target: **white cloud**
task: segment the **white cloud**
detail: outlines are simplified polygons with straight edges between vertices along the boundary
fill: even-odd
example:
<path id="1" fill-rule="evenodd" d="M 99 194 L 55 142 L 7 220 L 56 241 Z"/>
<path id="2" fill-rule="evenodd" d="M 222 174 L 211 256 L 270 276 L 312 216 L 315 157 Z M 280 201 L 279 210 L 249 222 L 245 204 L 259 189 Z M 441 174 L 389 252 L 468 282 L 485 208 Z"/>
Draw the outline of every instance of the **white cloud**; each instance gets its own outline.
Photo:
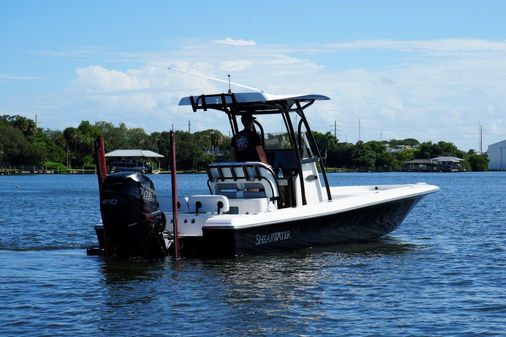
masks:
<path id="1" fill-rule="evenodd" d="M 143 127 L 149 132 L 169 129 L 172 123 L 178 129 L 186 129 L 188 120 L 192 121 L 193 129 L 216 128 L 228 134 L 228 123 L 221 112 L 193 113 L 190 108 L 176 106 L 181 96 L 213 92 L 226 92 L 228 85 L 205 78 L 169 71 L 168 66 L 203 74 L 225 80 L 230 73 L 233 81 L 260 88 L 269 93 L 322 93 L 332 98 L 331 102 L 318 102 L 309 109 L 308 116 L 314 130 L 322 132 L 333 131 L 334 120 L 338 122 L 340 139 L 355 142 L 358 138 L 358 118 L 362 121 L 361 135 L 364 140 L 412 137 L 424 141 L 452 141 L 461 149 L 478 148 L 479 122 L 484 126 L 485 137 L 490 143 L 504 139 L 504 126 L 506 122 L 506 79 L 506 50 L 504 42 L 472 39 L 452 39 L 428 41 L 360 41 L 313 46 L 258 45 L 248 42 L 251 48 L 228 48 L 231 42 L 241 45 L 244 41 L 227 38 L 225 43 L 192 43 L 159 53 L 109 55 L 108 61 L 114 56 L 121 60 L 142 60 L 144 64 L 134 69 L 112 70 L 100 65 L 78 68 L 69 91 L 73 101 L 65 109 L 78 112 L 81 119 L 110 121 L 115 123 L 124 122 L 133 127 Z M 367 58 L 370 52 L 388 48 L 410 54 L 409 60 L 381 66 L 368 67 Z M 348 57 L 340 52 L 352 47 L 364 62 L 360 67 L 338 64 L 338 60 Z M 427 50 L 433 54 L 426 58 Z M 233 90 L 244 90 L 233 86 Z"/>
<path id="2" fill-rule="evenodd" d="M 252 40 L 237 39 L 233 39 L 229 37 L 226 38 L 221 40 L 218 40 L 214 41 L 218 44 L 234 46 L 255 46 L 256 44 L 256 42 Z"/>
<path id="3" fill-rule="evenodd" d="M 143 75 L 136 71 L 131 71 L 125 72 L 114 70 L 109 70 L 97 65 L 76 69 L 76 77 L 73 82 L 73 89 L 83 89 L 87 92 L 108 92 L 125 91 L 149 88 L 149 82 L 138 77 Z"/>

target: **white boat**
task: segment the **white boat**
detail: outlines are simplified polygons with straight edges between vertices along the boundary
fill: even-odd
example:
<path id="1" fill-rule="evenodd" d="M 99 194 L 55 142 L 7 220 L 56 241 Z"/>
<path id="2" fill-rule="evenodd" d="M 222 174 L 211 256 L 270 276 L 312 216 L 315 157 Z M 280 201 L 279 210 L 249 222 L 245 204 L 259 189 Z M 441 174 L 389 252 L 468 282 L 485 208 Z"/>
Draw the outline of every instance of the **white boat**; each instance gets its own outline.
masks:
<path id="1" fill-rule="evenodd" d="M 302 95 L 280 96 L 256 92 L 217 94 L 183 97 L 178 104 L 190 106 L 194 112 L 212 109 L 222 111 L 234 135 L 240 131 L 238 121 L 243 113 L 250 112 L 257 118 L 255 122 L 264 145 L 269 165 L 259 162 L 222 162 L 210 164 L 207 170 L 209 194 L 188 196 L 179 200 L 178 216 L 179 240 L 182 255 L 229 256 L 295 249 L 313 246 L 376 240 L 394 231 L 402 222 L 413 207 L 425 196 L 439 190 L 437 186 L 420 183 L 396 185 L 350 186 L 330 186 L 322 159 L 305 115 L 305 110 L 315 102 L 330 99 L 322 95 Z M 267 118 L 278 118 L 286 129 L 285 133 L 272 136 L 264 130 L 268 123 L 261 124 Z M 170 236 L 174 237 L 172 230 L 173 214 L 162 204 L 167 220 L 166 228 Z"/>

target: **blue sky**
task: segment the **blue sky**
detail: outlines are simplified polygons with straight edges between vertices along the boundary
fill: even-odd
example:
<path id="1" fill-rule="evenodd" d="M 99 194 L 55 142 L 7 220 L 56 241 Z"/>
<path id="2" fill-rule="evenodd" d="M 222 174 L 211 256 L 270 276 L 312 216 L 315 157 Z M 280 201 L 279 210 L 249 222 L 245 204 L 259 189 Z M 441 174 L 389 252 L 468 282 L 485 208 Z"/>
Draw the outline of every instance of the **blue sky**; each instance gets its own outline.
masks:
<path id="1" fill-rule="evenodd" d="M 314 129 L 323 132 L 333 130 L 334 120 L 338 123 L 339 139 L 353 142 L 358 141 L 358 122 L 360 118 L 362 140 L 372 140 L 413 137 L 423 141 L 451 141 L 464 150 L 479 147 L 479 123 L 483 125 L 485 146 L 506 138 L 506 25 L 504 21 L 505 1 L 276 1 L 82 1 L 0 1 L 0 114 L 18 114 L 34 118 L 36 113 L 40 127 L 56 129 L 79 125 L 80 120 L 124 122 L 130 127 L 143 127 L 147 132 L 168 130 L 172 124 L 183 130 L 191 119 L 194 131 L 213 127 L 228 132 L 226 119 L 220 114 L 197 114 L 176 106 L 180 96 L 227 90 L 222 83 L 168 71 L 170 66 L 225 79 L 227 74 L 232 74 L 232 80 L 273 93 L 319 93 L 328 95 L 333 100 L 312 106 L 308 116 Z"/>

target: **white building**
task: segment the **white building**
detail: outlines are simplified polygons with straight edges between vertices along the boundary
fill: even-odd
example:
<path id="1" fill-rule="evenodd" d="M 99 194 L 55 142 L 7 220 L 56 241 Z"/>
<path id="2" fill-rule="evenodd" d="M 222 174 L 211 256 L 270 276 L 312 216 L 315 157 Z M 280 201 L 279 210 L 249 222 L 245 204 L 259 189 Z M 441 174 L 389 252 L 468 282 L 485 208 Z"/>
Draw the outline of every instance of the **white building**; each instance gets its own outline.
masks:
<path id="1" fill-rule="evenodd" d="M 488 170 L 506 170 L 506 140 L 503 141 L 489 145 L 487 153 L 488 153 L 489 165 Z"/>

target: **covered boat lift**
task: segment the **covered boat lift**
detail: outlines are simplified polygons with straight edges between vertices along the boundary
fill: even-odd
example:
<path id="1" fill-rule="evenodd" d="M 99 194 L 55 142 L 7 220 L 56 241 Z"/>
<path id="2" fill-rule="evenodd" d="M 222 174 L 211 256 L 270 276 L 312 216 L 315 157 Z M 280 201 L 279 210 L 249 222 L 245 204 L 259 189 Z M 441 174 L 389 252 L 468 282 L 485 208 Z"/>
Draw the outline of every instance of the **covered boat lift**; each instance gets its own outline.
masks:
<path id="1" fill-rule="evenodd" d="M 133 149 L 118 149 L 105 154 L 105 158 L 120 158 L 120 160 L 109 163 L 109 171 L 113 172 L 128 171 L 136 171 L 146 173 L 156 173 L 160 171 L 160 161 L 159 159 L 165 156 L 149 150 Z M 158 164 L 156 169 L 146 163 L 146 159 L 155 160 Z"/>

